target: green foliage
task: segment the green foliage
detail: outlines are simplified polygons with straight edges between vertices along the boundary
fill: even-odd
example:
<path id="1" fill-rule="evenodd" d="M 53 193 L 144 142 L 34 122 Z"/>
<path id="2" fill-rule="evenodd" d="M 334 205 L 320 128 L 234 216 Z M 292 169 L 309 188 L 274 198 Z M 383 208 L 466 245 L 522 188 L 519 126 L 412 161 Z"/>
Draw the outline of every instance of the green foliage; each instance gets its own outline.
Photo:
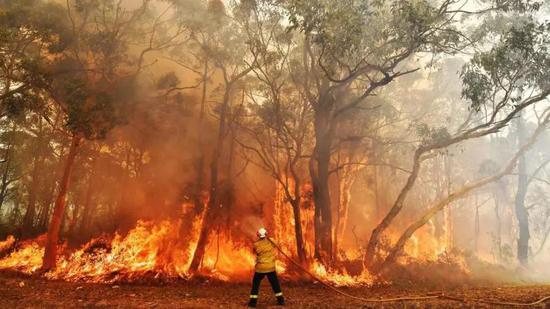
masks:
<path id="1" fill-rule="evenodd" d="M 18 116 L 27 110 L 37 110 L 43 107 L 44 98 L 40 93 L 40 89 L 46 89 L 52 75 L 48 71 L 46 54 L 55 54 L 63 52 L 72 41 L 72 37 L 67 27 L 67 23 L 63 23 L 64 12 L 60 6 L 53 3 L 34 0 L 26 0 L 24 1 L 0 1 L 0 51 L 2 55 L 0 59 L 0 73 L 1 85 L 12 90 L 3 99 L 0 107 L 2 115 Z M 1 93 L 8 93 L 7 88 Z"/>
<path id="2" fill-rule="evenodd" d="M 538 23 L 532 20 L 526 20 L 508 30 L 503 36 L 503 40 L 488 51 L 477 53 L 468 64 L 464 66 L 461 76 L 464 85 L 462 93 L 463 97 L 469 100 L 473 109 L 478 110 L 487 103 L 501 100 L 505 103 L 512 104 L 522 100 L 524 91 L 538 89 L 548 89 L 550 78 L 550 59 L 549 48 L 550 38 L 549 34 L 550 24 L 546 23 Z"/>
<path id="3" fill-rule="evenodd" d="M 121 103 L 125 102 L 128 98 L 123 96 L 117 97 L 115 93 L 106 91 L 101 89 L 94 89 L 89 87 L 85 80 L 71 79 L 73 80 L 66 80 L 65 89 L 71 95 L 66 98 L 68 111 L 67 114 L 67 126 L 71 132 L 80 133 L 88 139 L 100 139 L 105 138 L 106 134 L 115 126 L 124 122 L 126 118 L 125 113 L 121 113 L 122 108 Z M 121 84 L 114 85 L 115 88 L 129 86 L 126 82 Z"/>
<path id="4" fill-rule="evenodd" d="M 312 42 L 320 47 L 322 51 L 322 61 L 328 65 L 338 65 L 354 67 L 365 61 L 371 64 L 382 64 L 408 49 L 415 51 L 446 52 L 451 53 L 458 49 L 462 39 L 453 22 L 447 22 L 441 8 L 428 1 L 405 1 L 401 0 L 387 1 L 358 1 L 354 0 L 338 1 L 323 0 L 309 1 L 281 1 L 288 12 L 288 17 L 292 29 L 297 29 L 312 36 Z"/>
<path id="5" fill-rule="evenodd" d="M 541 6 L 543 1 L 523 0 L 486 0 L 483 2 L 487 2 L 497 8 L 505 12 L 516 11 L 522 13 L 529 11 L 534 11 L 539 10 Z"/>
<path id="6" fill-rule="evenodd" d="M 449 139 L 451 136 L 446 127 L 432 128 L 428 124 L 424 123 L 416 124 L 416 132 L 419 137 L 421 137 L 423 144 L 429 144 L 443 142 Z"/>
<path id="7" fill-rule="evenodd" d="M 41 44 L 45 45 L 48 50 L 53 53 L 63 51 L 66 46 L 72 42 L 73 37 L 69 29 L 66 21 L 64 8 L 58 4 L 51 2 L 47 2 L 40 0 L 22 0 L 24 1 L 5 0 L 0 3 L 0 37 L 2 45 L 7 44 L 13 44 L 27 38 L 27 42 L 32 43 L 34 46 L 35 57 L 42 47 L 37 45 L 39 39 Z"/>
<path id="8" fill-rule="evenodd" d="M 0 33 L 1 44 L 7 48 L 11 57 L 8 61 L 18 68 L 5 74 L 11 74 L 13 85 L 24 85 L 24 89 L 3 102 L 10 113 L 21 113 L 27 108 L 49 101 L 57 103 L 65 113 L 66 126 L 72 133 L 80 134 L 89 139 L 104 138 L 109 130 L 125 121 L 129 112 L 128 105 L 135 100 L 137 79 L 135 75 L 138 71 L 136 57 L 129 54 L 129 47 L 137 37 L 145 21 L 146 6 L 137 9 L 133 12 L 123 10 L 115 1 L 109 0 L 79 1 L 69 2 L 70 11 L 65 7 L 51 2 L 35 0 L 19 1 L 6 1 L 4 13 L 0 15 L 0 23 L 5 26 Z M 25 44 L 30 47 L 22 51 L 15 49 Z"/>

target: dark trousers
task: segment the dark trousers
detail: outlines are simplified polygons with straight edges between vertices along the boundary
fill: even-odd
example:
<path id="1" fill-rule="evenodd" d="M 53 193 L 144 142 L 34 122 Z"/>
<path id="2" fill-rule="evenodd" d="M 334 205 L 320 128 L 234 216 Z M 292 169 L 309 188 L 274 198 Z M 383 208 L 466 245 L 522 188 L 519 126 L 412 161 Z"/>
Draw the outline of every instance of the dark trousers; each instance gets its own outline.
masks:
<path id="1" fill-rule="evenodd" d="M 276 272 L 265 273 L 261 273 L 255 272 L 253 279 L 251 292 L 250 295 L 250 299 L 249 306 L 255 307 L 257 302 L 261 282 L 266 275 L 276 296 L 279 304 L 284 304 L 283 294 L 281 290 L 278 278 Z"/>

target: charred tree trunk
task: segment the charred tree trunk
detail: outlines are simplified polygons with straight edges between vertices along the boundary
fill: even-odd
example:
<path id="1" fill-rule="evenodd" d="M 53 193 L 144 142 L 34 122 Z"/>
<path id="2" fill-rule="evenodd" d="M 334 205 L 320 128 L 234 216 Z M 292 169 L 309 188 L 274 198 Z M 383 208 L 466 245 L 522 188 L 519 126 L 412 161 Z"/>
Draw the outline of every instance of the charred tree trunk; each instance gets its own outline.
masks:
<path id="1" fill-rule="evenodd" d="M 60 230 L 66 207 L 66 197 L 68 188 L 70 183 L 70 179 L 78 148 L 82 139 L 79 134 L 73 135 L 71 145 L 67 157 L 61 181 L 59 185 L 59 191 L 56 200 L 53 215 L 48 230 L 43 261 L 42 270 L 47 271 L 56 267 L 57 248 Z"/>
<path id="2" fill-rule="evenodd" d="M 230 101 L 231 84 L 228 84 L 225 91 L 220 113 L 220 118 L 219 122 L 218 135 L 214 150 L 210 168 L 210 180 L 209 199 L 206 206 L 202 224 L 196 249 L 193 255 L 189 270 L 192 273 L 198 270 L 203 259 L 214 215 L 217 210 L 219 196 L 219 162 L 221 157 L 224 139 L 226 134 L 226 122 Z"/>
<path id="3" fill-rule="evenodd" d="M 195 166 L 196 179 L 195 182 L 195 188 L 193 194 L 193 201 L 195 209 L 195 214 L 200 214 L 204 208 L 204 204 L 202 194 L 203 189 L 204 185 L 204 177 L 205 155 L 206 150 L 205 147 L 205 143 L 201 135 L 204 131 L 203 129 L 206 104 L 207 91 L 208 69 L 208 59 L 206 59 L 204 63 L 203 73 L 202 78 L 202 89 L 198 127 L 197 133 L 200 134 L 197 136 L 198 140 L 198 149 L 199 151 L 197 160 Z"/>
<path id="4" fill-rule="evenodd" d="M 193 210 L 185 211 L 182 215 L 182 220 L 184 223 L 196 220 L 197 216 L 200 216 L 204 210 L 205 202 L 203 195 L 203 191 L 205 184 L 205 168 L 206 144 L 203 137 L 206 108 L 207 89 L 208 81 L 208 67 L 209 63 L 208 58 L 204 60 L 202 76 L 202 90 L 197 127 L 197 136 L 198 152 L 194 162 L 195 176 L 195 180 L 191 187 L 192 189 L 191 197 L 193 205 Z M 189 224 L 180 224 L 178 231 L 179 246 L 189 242 L 191 225 Z"/>
<path id="5" fill-rule="evenodd" d="M 515 200 L 515 210 L 519 228 L 519 234 L 517 246 L 517 258 L 520 263 L 525 266 L 528 264 L 529 244 L 529 240 L 530 236 L 529 231 L 529 224 L 528 211 L 525 206 L 525 199 L 527 192 L 528 183 L 526 167 L 526 161 L 525 154 L 522 154 L 519 159 L 518 166 L 518 184 Z M 522 117 L 520 116 L 517 120 L 517 140 L 519 146 L 525 138 L 525 130 Z"/>
<path id="6" fill-rule="evenodd" d="M 326 105 L 328 104 L 322 104 L 315 112 L 315 145 L 313 155 L 310 162 L 310 175 L 312 180 L 314 201 L 315 205 L 315 257 L 328 266 L 331 264 L 333 251 L 332 246 L 332 213 L 330 191 L 329 178 L 330 172 L 331 144 L 333 136 L 333 129 L 330 123 L 330 111 Z"/>
<path id="7" fill-rule="evenodd" d="M 303 263 L 306 261 L 306 255 L 302 229 L 301 220 L 301 201 L 298 197 L 298 199 L 294 199 L 291 203 L 292 204 L 295 226 L 294 224 L 295 229 L 296 247 L 298 257 L 300 262 Z"/>
<path id="8" fill-rule="evenodd" d="M 298 258 L 301 263 L 305 263 L 307 258 L 306 254 L 304 237 L 303 232 L 301 216 L 302 194 L 302 182 L 298 172 L 296 166 L 300 157 L 297 155 L 289 164 L 291 174 L 293 178 L 294 188 L 294 197 L 292 197 L 287 187 L 285 187 L 285 191 L 287 195 L 288 200 L 290 201 L 293 208 L 293 212 L 295 225 L 295 229 L 296 247 Z M 298 143 L 297 149 L 297 153 L 301 154 L 301 150 L 302 144 Z"/>
<path id="9" fill-rule="evenodd" d="M 217 206 L 218 196 L 218 175 L 219 161 L 221 149 L 221 142 L 218 142 L 211 165 L 211 184 L 209 192 L 209 199 L 206 206 L 198 241 L 189 269 L 192 273 L 197 272 L 199 268 L 204 256 L 209 234 L 212 227 L 212 223 Z"/>

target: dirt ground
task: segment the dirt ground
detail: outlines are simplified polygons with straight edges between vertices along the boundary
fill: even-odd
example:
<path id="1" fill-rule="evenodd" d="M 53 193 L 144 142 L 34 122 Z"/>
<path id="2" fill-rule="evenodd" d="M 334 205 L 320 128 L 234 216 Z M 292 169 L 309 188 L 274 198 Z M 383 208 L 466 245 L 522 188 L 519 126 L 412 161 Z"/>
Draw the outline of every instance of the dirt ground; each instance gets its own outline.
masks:
<path id="1" fill-rule="evenodd" d="M 10 273 L 0 273 L 0 308 L 243 308 L 246 304 L 250 285 L 214 282 L 206 280 L 196 280 L 192 282 L 184 282 L 145 284 L 98 284 L 51 281 L 40 278 L 23 276 Z M 283 283 L 283 291 L 287 299 L 287 308 L 493 308 L 498 306 L 475 303 L 470 299 L 477 298 L 505 301 L 532 302 L 550 294 L 550 285 L 526 286 L 477 287 L 456 288 L 444 291 L 446 295 L 468 300 L 464 302 L 438 299 L 426 301 L 406 301 L 378 304 L 370 304 L 348 298 L 335 293 L 318 284 L 310 283 Z M 370 288 L 348 288 L 343 290 L 354 295 L 371 298 L 422 295 L 443 291 L 426 290 L 419 288 L 401 288 L 387 286 Z M 265 281 L 262 286 L 258 308 L 276 308 L 274 298 L 268 285 Z M 550 301 L 536 306 L 540 308 L 550 308 Z"/>

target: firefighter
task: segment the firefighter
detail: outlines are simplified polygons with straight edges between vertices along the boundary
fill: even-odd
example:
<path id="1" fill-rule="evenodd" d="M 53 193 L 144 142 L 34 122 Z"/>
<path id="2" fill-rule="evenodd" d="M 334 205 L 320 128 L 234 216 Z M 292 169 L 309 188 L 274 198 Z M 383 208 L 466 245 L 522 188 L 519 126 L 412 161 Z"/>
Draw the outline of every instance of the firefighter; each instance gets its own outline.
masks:
<path id="1" fill-rule="evenodd" d="M 264 228 L 260 228 L 257 232 L 258 240 L 253 245 L 253 249 L 257 257 L 256 260 L 255 269 L 248 307 L 256 307 L 257 301 L 258 301 L 259 289 L 261 282 L 265 276 L 267 276 L 277 300 L 277 305 L 284 306 L 284 299 L 276 272 L 275 262 L 276 256 L 276 248 L 272 240 L 267 237 L 267 230 Z"/>

